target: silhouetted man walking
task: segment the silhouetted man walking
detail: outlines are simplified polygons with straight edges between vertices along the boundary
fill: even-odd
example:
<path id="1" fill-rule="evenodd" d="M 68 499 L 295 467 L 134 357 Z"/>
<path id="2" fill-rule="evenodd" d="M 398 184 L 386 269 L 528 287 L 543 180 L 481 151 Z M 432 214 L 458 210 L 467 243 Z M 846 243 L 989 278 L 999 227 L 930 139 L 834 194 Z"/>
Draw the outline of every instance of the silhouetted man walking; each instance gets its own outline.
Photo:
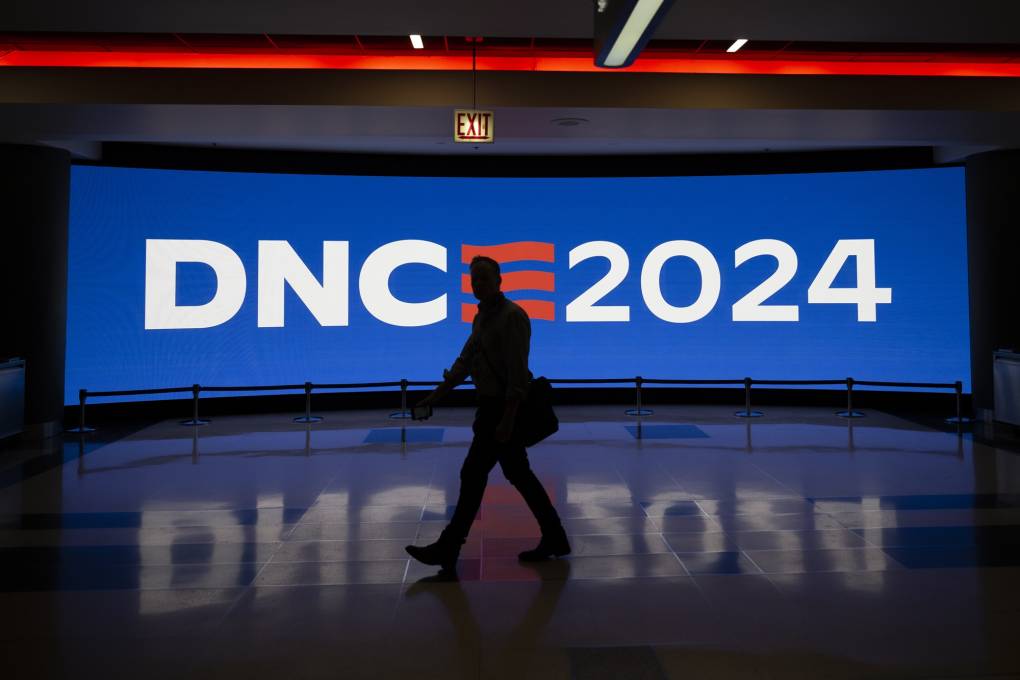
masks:
<path id="1" fill-rule="evenodd" d="M 489 473 L 498 461 L 506 478 L 521 493 L 540 526 L 542 537 L 537 547 L 519 554 L 522 561 L 539 561 L 570 554 L 570 547 L 559 517 L 542 485 L 530 467 L 524 446 L 513 438 L 515 422 L 520 405 L 526 396 L 531 373 L 528 368 L 531 328 L 527 313 L 500 292 L 501 278 L 499 264 L 491 258 L 477 255 L 470 264 L 472 290 L 479 303 L 471 334 L 451 369 L 444 373 L 444 382 L 418 405 L 434 405 L 471 374 L 480 400 L 473 426 L 474 438 L 462 467 L 460 493 L 453 517 L 436 542 L 423 547 L 407 546 L 406 551 L 418 561 L 448 570 L 454 569 L 460 551 L 481 504 Z"/>

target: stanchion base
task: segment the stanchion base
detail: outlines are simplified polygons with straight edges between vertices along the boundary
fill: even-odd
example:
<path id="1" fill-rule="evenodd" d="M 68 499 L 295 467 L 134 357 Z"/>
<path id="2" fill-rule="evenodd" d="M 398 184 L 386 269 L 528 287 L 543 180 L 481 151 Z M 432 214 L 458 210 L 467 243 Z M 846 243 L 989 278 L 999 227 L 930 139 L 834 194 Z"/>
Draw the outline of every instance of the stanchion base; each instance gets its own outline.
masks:
<path id="1" fill-rule="evenodd" d="M 838 416 L 844 418 L 861 418 L 866 417 L 864 413 L 856 411 L 845 411 L 845 410 L 834 413 Z"/>
<path id="2" fill-rule="evenodd" d="M 738 411 L 733 414 L 738 417 L 749 418 L 756 418 L 763 417 L 763 412 L 754 410 L 750 411 L 744 410 Z"/>
<path id="3" fill-rule="evenodd" d="M 944 419 L 946 424 L 955 425 L 968 425 L 973 423 L 973 419 L 966 417 L 957 418 L 956 416 Z"/>
<path id="4" fill-rule="evenodd" d="M 83 434 L 97 431 L 94 428 L 86 426 L 84 427 L 76 427 L 65 430 L 66 433 L 70 433 Z"/>
<path id="5" fill-rule="evenodd" d="M 210 422 L 209 420 L 201 419 L 187 419 L 189 420 L 180 421 L 179 425 L 186 426 L 201 426 L 209 424 Z"/>
<path id="6" fill-rule="evenodd" d="M 389 418 L 394 419 L 411 419 L 412 415 L 411 411 L 405 410 L 397 411 L 389 414 Z"/>
<path id="7" fill-rule="evenodd" d="M 641 408 L 643 409 L 629 409 L 625 410 L 625 414 L 629 416 L 646 416 L 651 415 L 655 412 L 650 409 Z"/>
<path id="8" fill-rule="evenodd" d="M 299 417 L 295 417 L 292 422 L 301 423 L 313 423 L 320 422 L 325 418 L 318 416 L 303 416 Z"/>

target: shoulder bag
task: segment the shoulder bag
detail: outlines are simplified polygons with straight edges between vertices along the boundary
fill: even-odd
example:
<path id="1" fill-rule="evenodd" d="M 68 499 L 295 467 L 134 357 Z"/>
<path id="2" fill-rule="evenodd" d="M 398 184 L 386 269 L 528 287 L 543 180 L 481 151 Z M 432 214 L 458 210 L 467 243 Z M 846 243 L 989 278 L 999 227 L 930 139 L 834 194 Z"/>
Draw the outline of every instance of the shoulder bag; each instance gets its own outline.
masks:
<path id="1" fill-rule="evenodd" d="M 526 396 L 518 409 L 512 439 L 522 444 L 527 448 L 533 446 L 558 431 L 559 422 L 552 405 L 553 393 L 551 384 L 546 377 L 538 377 L 529 380 Z M 505 392 L 508 382 L 502 378 L 489 359 L 480 340 L 477 347 L 493 375 L 502 382 Z"/>

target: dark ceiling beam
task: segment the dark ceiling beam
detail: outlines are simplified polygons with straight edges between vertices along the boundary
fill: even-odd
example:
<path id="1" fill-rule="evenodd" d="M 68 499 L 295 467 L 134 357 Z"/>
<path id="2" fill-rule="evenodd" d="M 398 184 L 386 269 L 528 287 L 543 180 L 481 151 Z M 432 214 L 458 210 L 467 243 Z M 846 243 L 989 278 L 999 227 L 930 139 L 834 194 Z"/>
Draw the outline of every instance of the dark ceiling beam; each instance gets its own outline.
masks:
<path id="1" fill-rule="evenodd" d="M 786 109 L 904 110 L 1020 112 L 1020 79 L 1006 78 L 686 75 L 664 74 L 485 72 L 478 76 L 478 103 L 484 107 L 559 107 L 681 109 Z M 471 75 L 467 72 L 445 72 L 170 69 L 76 69 L 0 68 L 0 104 L 167 104 L 419 107 L 455 107 L 471 103 Z"/>

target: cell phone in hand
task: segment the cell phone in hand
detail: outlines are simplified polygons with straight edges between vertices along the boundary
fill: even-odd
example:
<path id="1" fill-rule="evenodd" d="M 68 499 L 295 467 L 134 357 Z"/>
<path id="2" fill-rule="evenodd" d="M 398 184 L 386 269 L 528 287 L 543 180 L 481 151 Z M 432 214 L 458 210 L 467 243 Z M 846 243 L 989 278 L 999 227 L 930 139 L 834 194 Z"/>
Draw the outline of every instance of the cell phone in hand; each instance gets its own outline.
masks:
<path id="1" fill-rule="evenodd" d="M 412 409 L 412 420 L 426 420 L 433 415 L 433 409 L 431 405 L 423 405 L 421 406 L 414 406 Z"/>

